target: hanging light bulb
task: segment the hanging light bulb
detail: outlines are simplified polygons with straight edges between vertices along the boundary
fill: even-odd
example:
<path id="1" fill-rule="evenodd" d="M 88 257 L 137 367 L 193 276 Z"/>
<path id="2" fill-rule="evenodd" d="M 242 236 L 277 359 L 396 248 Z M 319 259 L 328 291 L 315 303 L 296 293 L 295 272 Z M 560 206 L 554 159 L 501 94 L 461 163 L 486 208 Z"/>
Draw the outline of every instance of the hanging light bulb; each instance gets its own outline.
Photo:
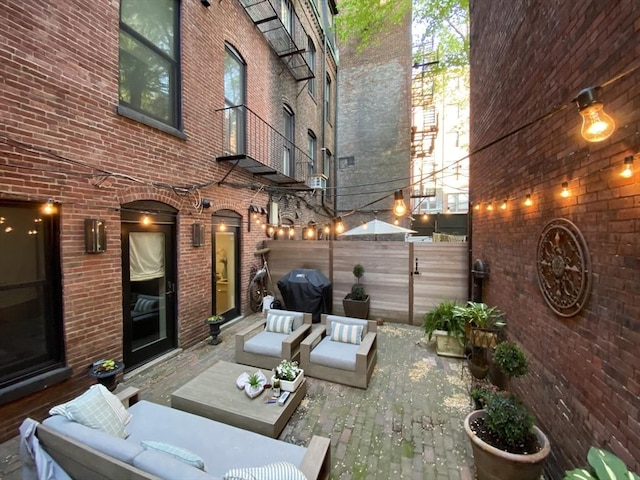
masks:
<path id="1" fill-rule="evenodd" d="M 288 231 L 288 234 L 289 238 L 293 238 L 295 235 L 295 229 L 292 227 L 290 227 Z"/>
<path id="2" fill-rule="evenodd" d="M 490 211 L 494 210 L 493 209 L 493 205 L 491 201 L 487 206 L 487 210 Z"/>
<path id="3" fill-rule="evenodd" d="M 480 203 L 476 203 L 478 204 L 475 204 L 474 209 L 476 210 L 480 210 Z"/>
<path id="4" fill-rule="evenodd" d="M 626 156 L 624 160 L 624 168 L 620 175 L 624 178 L 631 178 L 633 174 L 633 168 L 632 170 L 633 160 L 633 156 Z"/>
<path id="5" fill-rule="evenodd" d="M 267 230 L 268 234 L 271 235 L 273 234 L 275 230 L 273 226 L 271 225 L 270 225 Z"/>
<path id="6" fill-rule="evenodd" d="M 151 225 L 152 222 L 150 216 L 145 214 L 142 218 L 141 223 L 146 226 Z"/>
<path id="7" fill-rule="evenodd" d="M 260 225 L 261 229 L 266 231 L 267 227 L 266 223 L 263 223 Z"/>
<path id="8" fill-rule="evenodd" d="M 566 198 L 570 196 L 570 193 L 568 187 L 568 182 L 562 182 L 562 187 L 561 196 L 564 198 Z"/>
<path id="9" fill-rule="evenodd" d="M 283 227 L 279 227 L 278 232 L 278 236 L 284 236 L 284 229 Z"/>
<path id="10" fill-rule="evenodd" d="M 615 129 L 615 121 L 607 114 L 603 111 L 603 104 L 601 100 L 601 87 L 592 87 L 582 90 L 574 100 L 583 119 L 581 133 L 585 140 L 592 142 L 600 142 L 610 137 L 613 133 Z"/>
<path id="11" fill-rule="evenodd" d="M 337 217 L 336 220 L 336 233 L 338 233 L 339 234 L 344 232 L 344 228 L 345 228 L 343 223 L 341 217 Z"/>
<path id="12" fill-rule="evenodd" d="M 393 213 L 397 216 L 402 216 L 406 214 L 407 208 L 404 202 L 404 198 L 402 190 L 397 190 L 394 194 L 394 202 Z"/>
<path id="13" fill-rule="evenodd" d="M 308 239 L 311 239 L 315 237 L 315 229 L 311 226 L 310 225 L 307 229 L 307 233 L 306 235 Z"/>
<path id="14" fill-rule="evenodd" d="M 394 218 L 393 224 L 397 226 L 398 224 L 399 226 L 399 220 L 396 218 Z"/>
<path id="15" fill-rule="evenodd" d="M 363 220 L 361 225 L 364 230 L 367 230 L 368 228 L 368 224 L 364 221 Z"/>
<path id="16" fill-rule="evenodd" d="M 329 234 L 331 230 L 329 225 L 325 225 L 324 229 L 324 233 L 328 235 Z"/>
<path id="17" fill-rule="evenodd" d="M 429 214 L 425 213 L 422 216 L 422 221 L 424 222 L 428 221 L 429 216 L 427 215 Z"/>
<path id="18" fill-rule="evenodd" d="M 524 200 L 524 205 L 528 207 L 528 206 L 532 206 L 533 203 L 531 198 L 531 194 L 526 194 L 525 201 Z"/>
<path id="19" fill-rule="evenodd" d="M 507 208 L 507 200 L 505 199 L 502 203 L 500 208 L 503 210 L 506 210 Z"/>
<path id="20" fill-rule="evenodd" d="M 47 215 L 51 215 L 55 212 L 55 208 L 54 203 L 52 198 L 49 198 L 45 204 L 42 209 L 42 212 Z"/>

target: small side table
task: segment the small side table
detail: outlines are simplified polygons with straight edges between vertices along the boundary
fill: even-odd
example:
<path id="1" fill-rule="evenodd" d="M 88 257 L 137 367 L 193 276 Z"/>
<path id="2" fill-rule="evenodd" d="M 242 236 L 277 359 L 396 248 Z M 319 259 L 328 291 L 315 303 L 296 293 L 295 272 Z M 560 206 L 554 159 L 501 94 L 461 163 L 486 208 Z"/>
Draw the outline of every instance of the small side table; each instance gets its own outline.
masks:
<path id="1" fill-rule="evenodd" d="M 110 391 L 114 391 L 117 385 L 116 377 L 118 373 L 122 372 L 125 366 L 123 362 L 116 362 L 116 367 L 115 369 L 103 372 L 101 371 L 96 372 L 93 366 L 89 367 L 88 375 L 93 378 L 96 378 L 98 382 L 106 387 Z"/>

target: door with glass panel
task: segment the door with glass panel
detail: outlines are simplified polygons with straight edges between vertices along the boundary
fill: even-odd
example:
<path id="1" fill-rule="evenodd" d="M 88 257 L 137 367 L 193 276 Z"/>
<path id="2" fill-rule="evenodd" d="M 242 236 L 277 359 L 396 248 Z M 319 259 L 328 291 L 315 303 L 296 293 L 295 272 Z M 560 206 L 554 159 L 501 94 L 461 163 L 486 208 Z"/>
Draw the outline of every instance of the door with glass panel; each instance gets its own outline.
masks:
<path id="1" fill-rule="evenodd" d="M 213 281 L 214 291 L 213 302 L 215 314 L 224 316 L 225 320 L 232 319 L 240 315 L 240 257 L 239 253 L 240 243 L 240 216 L 231 210 L 218 210 L 212 217 L 213 226 L 212 230 L 213 242 Z"/>
<path id="2" fill-rule="evenodd" d="M 157 356 L 176 347 L 176 318 L 175 243 L 175 214 L 128 211 L 123 210 L 122 229 L 123 305 L 124 362 L 127 369 L 140 365 Z"/>

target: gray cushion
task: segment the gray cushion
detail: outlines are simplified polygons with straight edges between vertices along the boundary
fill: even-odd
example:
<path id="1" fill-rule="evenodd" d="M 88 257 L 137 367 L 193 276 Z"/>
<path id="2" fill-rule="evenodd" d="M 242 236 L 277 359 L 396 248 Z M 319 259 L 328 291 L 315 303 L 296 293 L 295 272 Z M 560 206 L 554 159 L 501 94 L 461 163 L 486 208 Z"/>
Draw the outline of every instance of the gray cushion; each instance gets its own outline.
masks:
<path id="1" fill-rule="evenodd" d="M 245 352 L 275 357 L 282 357 L 282 343 L 289 335 L 279 333 L 263 331 L 245 341 L 244 348 Z"/>
<path id="2" fill-rule="evenodd" d="M 131 464 L 134 458 L 145 450 L 142 446 L 106 433 L 102 431 L 90 428 L 79 423 L 72 421 L 61 415 L 55 415 L 44 420 L 43 424 L 59 432 L 91 447 L 126 463 Z"/>
<path id="3" fill-rule="evenodd" d="M 293 316 L 294 318 L 292 329 L 293 332 L 303 325 L 304 321 L 304 313 L 277 309 L 271 309 L 267 312 L 271 314 L 280 315 Z"/>
<path id="4" fill-rule="evenodd" d="M 143 400 L 130 407 L 133 417 L 128 427 L 131 434 L 127 441 L 136 443 L 151 439 L 168 443 L 188 449 L 202 458 L 210 475 L 222 477 L 229 469 L 243 467 L 257 467 L 280 461 L 287 461 L 299 467 L 306 451 L 304 447 L 287 443 L 181 411 Z M 145 455 L 153 453 L 161 454 L 157 452 L 145 452 Z M 232 383 L 228 388 L 235 388 Z M 242 391 L 237 394 L 243 395 Z"/>
<path id="5" fill-rule="evenodd" d="M 143 452 L 134 459 L 133 465 L 138 468 L 166 480 L 172 480 L 176 479 L 185 480 L 211 480 L 218 477 L 214 477 L 197 468 L 188 465 L 168 455 L 155 451 L 148 450 Z"/>
<path id="6" fill-rule="evenodd" d="M 329 338 L 332 334 L 332 322 L 335 321 L 343 324 L 350 325 L 363 325 L 362 338 L 368 333 L 368 321 L 363 319 L 358 319 L 350 317 L 341 316 L 333 315 L 327 315 L 326 326 L 326 333 Z"/>
<path id="7" fill-rule="evenodd" d="M 330 337 L 325 337 L 310 351 L 310 362 L 314 364 L 351 371 L 356 371 L 356 353 L 359 349 L 359 345 L 332 341 Z"/>

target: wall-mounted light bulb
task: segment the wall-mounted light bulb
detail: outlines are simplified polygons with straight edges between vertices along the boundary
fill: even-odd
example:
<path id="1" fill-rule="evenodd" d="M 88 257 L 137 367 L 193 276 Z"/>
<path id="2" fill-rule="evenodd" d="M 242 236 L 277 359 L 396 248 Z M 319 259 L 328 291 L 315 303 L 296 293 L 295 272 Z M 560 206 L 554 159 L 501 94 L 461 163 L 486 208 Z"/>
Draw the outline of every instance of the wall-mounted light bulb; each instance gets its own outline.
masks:
<path id="1" fill-rule="evenodd" d="M 491 201 L 489 204 L 488 202 L 487 209 L 488 211 L 492 211 L 493 209 L 493 205 Z"/>
<path id="2" fill-rule="evenodd" d="M 581 91 L 574 101 L 577 103 L 578 109 L 583 121 L 581 131 L 583 138 L 590 142 L 600 142 L 610 137 L 613 133 L 615 129 L 615 121 L 604 111 L 601 99 L 601 87 L 591 87 Z"/>
<path id="3" fill-rule="evenodd" d="M 424 222 L 428 221 L 429 216 L 427 215 L 429 214 L 424 213 L 422 216 L 422 221 Z"/>
<path id="4" fill-rule="evenodd" d="M 562 187 L 561 196 L 564 198 L 566 198 L 570 196 L 570 193 L 568 187 L 568 182 L 562 182 Z"/>
<path id="5" fill-rule="evenodd" d="M 406 214 L 407 210 L 406 204 L 404 203 L 404 199 L 402 190 L 397 190 L 394 194 L 394 204 L 393 211 L 394 215 L 398 216 L 402 216 Z"/>
<path id="6" fill-rule="evenodd" d="M 227 226 L 225 222 L 223 221 L 221 221 L 218 227 L 218 230 L 222 232 L 223 232 L 227 230 Z"/>
<path id="7" fill-rule="evenodd" d="M 506 210 L 507 208 L 507 200 L 505 199 L 502 203 L 500 207 L 502 210 Z"/>
<path id="8" fill-rule="evenodd" d="M 633 174 L 633 156 L 627 156 L 624 160 L 624 166 L 622 171 L 620 175 L 624 178 L 631 178 Z"/>
<path id="9" fill-rule="evenodd" d="M 152 223 L 151 219 L 148 215 L 144 215 L 141 220 L 142 225 L 148 226 L 149 225 Z"/>
<path id="10" fill-rule="evenodd" d="M 49 198 L 45 204 L 42 209 L 42 212 L 47 215 L 51 215 L 55 212 L 55 208 L 54 203 L 52 198 Z"/>
<path id="11" fill-rule="evenodd" d="M 532 206 L 533 203 L 531 198 L 531 194 L 526 194 L 525 201 L 524 200 L 524 205 L 528 207 L 528 206 Z"/>

